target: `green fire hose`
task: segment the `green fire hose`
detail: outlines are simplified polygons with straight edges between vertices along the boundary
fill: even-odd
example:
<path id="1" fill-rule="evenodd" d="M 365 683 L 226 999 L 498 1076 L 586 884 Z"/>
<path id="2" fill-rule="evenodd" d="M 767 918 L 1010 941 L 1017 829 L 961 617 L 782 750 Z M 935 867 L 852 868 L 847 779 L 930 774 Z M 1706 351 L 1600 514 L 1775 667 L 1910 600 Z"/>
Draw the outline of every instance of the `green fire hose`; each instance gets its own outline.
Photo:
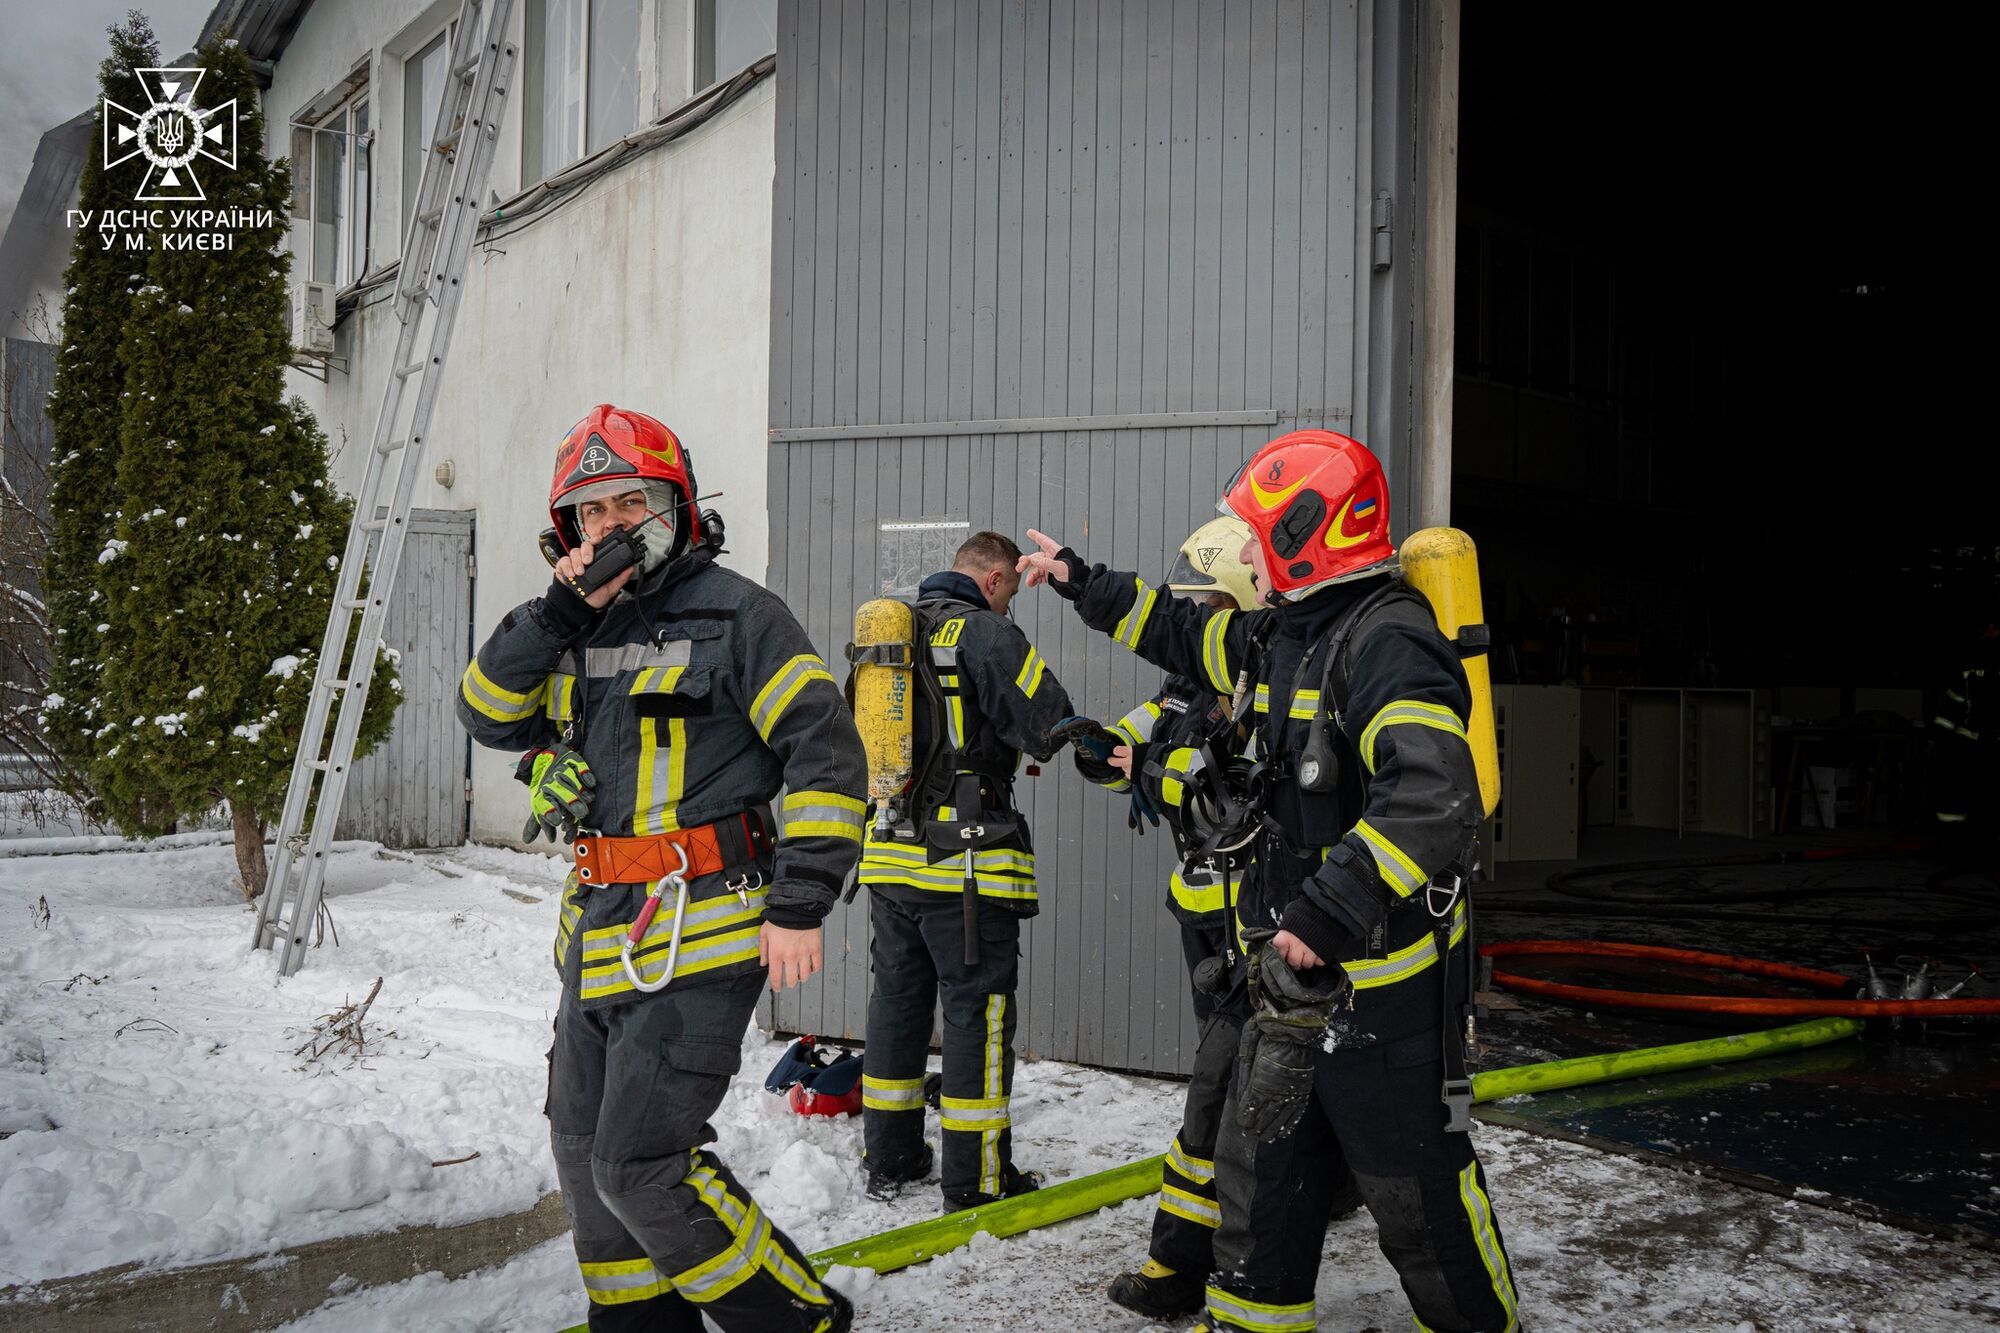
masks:
<path id="1" fill-rule="evenodd" d="M 822 1250 L 809 1256 L 820 1274 L 837 1264 L 887 1274 L 960 1248 L 982 1232 L 1002 1238 L 1078 1217 L 1159 1190 L 1162 1155 L 1059 1183 L 990 1205 L 949 1214 Z M 1821 1018 L 1761 1031 L 1487 1071 L 1473 1075 L 1474 1101 L 1480 1102 L 1804 1050 L 1859 1034 L 1864 1023 L 1848 1018 Z M 588 1333 L 583 1324 L 563 1333 Z"/>

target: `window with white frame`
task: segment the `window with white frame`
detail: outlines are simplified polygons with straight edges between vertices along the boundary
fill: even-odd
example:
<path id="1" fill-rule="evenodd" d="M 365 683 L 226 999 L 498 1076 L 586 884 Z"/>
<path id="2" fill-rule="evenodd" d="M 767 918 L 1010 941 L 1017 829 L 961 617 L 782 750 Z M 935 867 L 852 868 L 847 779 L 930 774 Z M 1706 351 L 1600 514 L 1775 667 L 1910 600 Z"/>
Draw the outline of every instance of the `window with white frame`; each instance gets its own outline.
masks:
<path id="1" fill-rule="evenodd" d="M 344 288 L 363 276 L 372 261 L 372 143 L 370 98 L 364 87 L 334 109 L 294 128 L 295 215 L 307 223 L 306 270 L 312 280 Z"/>
<path id="2" fill-rule="evenodd" d="M 529 0 L 526 7 L 523 160 L 523 182 L 536 182 L 633 132 L 639 124 L 638 63 L 641 0 Z"/>
<path id="3" fill-rule="evenodd" d="M 404 82 L 401 217 L 405 232 L 414 209 L 425 157 L 436 138 L 450 56 L 451 30 L 440 32 L 403 61 Z"/>
<path id="4" fill-rule="evenodd" d="M 697 92 L 734 73 L 776 49 L 777 0 L 695 0 L 694 69 L 693 85 Z"/>

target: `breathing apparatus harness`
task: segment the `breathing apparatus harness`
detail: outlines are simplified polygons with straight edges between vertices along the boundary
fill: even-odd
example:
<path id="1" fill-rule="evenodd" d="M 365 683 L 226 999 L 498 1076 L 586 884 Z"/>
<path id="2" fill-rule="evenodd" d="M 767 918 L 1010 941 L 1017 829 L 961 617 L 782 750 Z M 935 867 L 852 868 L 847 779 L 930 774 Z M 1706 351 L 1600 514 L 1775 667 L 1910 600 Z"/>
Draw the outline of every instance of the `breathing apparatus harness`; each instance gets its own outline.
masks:
<path id="1" fill-rule="evenodd" d="M 1175 814 L 1177 833 L 1194 849 L 1183 859 L 1186 867 L 1213 854 L 1238 852 L 1264 836 L 1299 861 L 1313 858 L 1297 846 L 1268 810 L 1272 797 L 1287 781 L 1316 796 L 1336 792 L 1341 778 L 1337 734 L 1347 704 L 1352 640 L 1377 611 L 1395 601 L 1422 599 L 1399 578 L 1389 578 L 1308 646 L 1293 674 L 1284 710 L 1270 700 L 1271 745 L 1254 724 L 1254 682 L 1277 622 L 1272 616 L 1254 631 L 1246 664 L 1239 673 L 1228 720 L 1211 730 L 1201 745 L 1202 769 L 1181 778 L 1187 795 Z M 1454 1003 L 1451 979 L 1451 933 L 1456 908 L 1465 903 L 1470 944 L 1472 911 L 1464 887 L 1470 865 L 1477 864 L 1475 843 L 1426 883 L 1419 901 L 1429 915 L 1440 981 L 1441 1047 L 1444 1075 L 1441 1098 L 1448 1110 L 1446 1132 L 1469 1132 L 1473 1097 L 1467 1062 L 1476 1054 L 1473 1016 L 1467 1003 Z M 1276 744 L 1292 703 L 1317 670 L 1319 691 L 1305 742 L 1293 760 Z M 1258 750 L 1254 759 L 1238 752 L 1234 740 L 1247 733 Z M 1164 772 L 1149 758 L 1146 770 L 1157 777 Z"/>

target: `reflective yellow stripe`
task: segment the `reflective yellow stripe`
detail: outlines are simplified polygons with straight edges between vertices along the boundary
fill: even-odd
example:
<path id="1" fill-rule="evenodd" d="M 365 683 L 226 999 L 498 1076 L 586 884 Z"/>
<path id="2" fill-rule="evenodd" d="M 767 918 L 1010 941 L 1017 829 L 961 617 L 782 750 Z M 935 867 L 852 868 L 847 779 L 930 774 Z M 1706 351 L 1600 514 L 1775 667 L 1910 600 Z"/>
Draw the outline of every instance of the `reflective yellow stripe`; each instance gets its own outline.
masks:
<path id="1" fill-rule="evenodd" d="M 1380 987 L 1397 983 L 1424 972 L 1436 961 L 1435 934 L 1427 931 L 1420 940 L 1381 959 L 1363 959 L 1341 964 L 1351 983 L 1357 990 Z M 1455 947 L 1463 941 L 1467 928 L 1465 906 L 1463 900 L 1454 907 L 1452 931 L 1449 938 L 1449 947 Z"/>
<path id="2" fill-rule="evenodd" d="M 1221 911 L 1226 906 L 1224 882 L 1218 877 L 1205 884 L 1187 882 L 1181 871 L 1177 869 L 1170 874 L 1169 890 L 1173 901 L 1184 910 L 1191 913 L 1204 914 Z"/>
<path id="3" fill-rule="evenodd" d="M 789 793 L 783 801 L 783 838 L 832 837 L 858 842 L 862 842 L 867 806 L 860 800 L 842 793 L 810 790 Z"/>
<path id="4" fill-rule="evenodd" d="M 1191 1182 L 1198 1185 L 1213 1181 L 1216 1172 L 1213 1160 L 1194 1158 L 1186 1152 L 1176 1136 L 1163 1163 Z"/>
<path id="5" fill-rule="evenodd" d="M 583 907 L 575 898 L 578 883 L 573 871 L 564 886 L 559 913 L 558 930 L 555 945 L 555 964 L 559 972 L 564 966 L 568 950 L 576 927 L 583 914 Z"/>
<path id="6" fill-rule="evenodd" d="M 1299 689 L 1288 704 L 1287 716 L 1295 720 L 1311 721 L 1317 714 L 1321 692 L 1316 689 Z M 1267 683 L 1260 683 L 1255 688 L 1253 696 L 1253 710 L 1261 714 L 1268 714 L 1271 710 L 1271 689 Z"/>
<path id="7" fill-rule="evenodd" d="M 1235 683 L 1227 662 L 1226 639 L 1229 623 L 1235 612 L 1231 610 L 1223 610 L 1214 614 L 1206 625 L 1203 644 L 1203 664 L 1209 683 L 1219 694 L 1230 695 L 1234 693 Z"/>
<path id="8" fill-rule="evenodd" d="M 1115 640 L 1130 649 L 1136 651 L 1140 637 L 1157 601 L 1157 592 L 1135 576 L 1135 600 L 1132 608 L 1115 626 L 1113 636 Z"/>
<path id="9" fill-rule="evenodd" d="M 1171 1185 L 1163 1185 L 1160 1191 L 1159 1210 L 1210 1228 L 1219 1228 L 1221 1219 L 1218 1202 L 1206 1199 Z"/>
<path id="10" fill-rule="evenodd" d="M 922 1077 L 907 1079 L 888 1079 L 878 1078 L 864 1073 L 862 1081 L 864 1108 L 884 1111 L 920 1111 L 924 1109 Z"/>
<path id="11" fill-rule="evenodd" d="M 481 669 L 475 658 L 468 665 L 461 678 L 461 694 L 465 701 L 478 712 L 496 721 L 507 723 L 522 721 L 539 711 L 547 695 L 548 683 L 545 679 L 535 690 L 525 693 L 509 690 L 495 684 Z"/>
<path id="12" fill-rule="evenodd" d="M 834 682 L 822 659 L 813 654 L 801 654 L 791 659 L 769 679 L 752 701 L 749 714 L 761 737 L 768 742 L 776 725 L 791 702 L 806 685 L 816 680 Z"/>
<path id="13" fill-rule="evenodd" d="M 1022 666 L 1015 679 L 1015 685 L 1031 700 L 1038 689 L 1044 674 L 1045 664 L 1038 651 L 1031 645 Z"/>
<path id="14" fill-rule="evenodd" d="M 677 963 L 673 985 L 678 985 L 688 977 L 730 965 L 756 961 L 760 953 L 758 939 L 762 926 L 758 924 L 739 930 L 709 936 L 699 941 L 684 941 Z M 616 959 L 608 963 L 582 969 L 579 991 L 580 999 L 594 999 L 635 989 Z M 645 956 L 635 951 L 634 964 L 642 979 L 651 982 L 663 971 L 668 949 L 660 946 Z M 649 967 L 655 970 L 648 976 Z"/>
<path id="15" fill-rule="evenodd" d="M 1009 1097 L 1003 1095 L 978 1098 L 955 1098 L 946 1096 L 940 1097 L 940 1124 L 947 1130 L 976 1133 L 1010 1125 Z"/>
<path id="16" fill-rule="evenodd" d="M 672 1291 L 672 1285 L 655 1267 L 650 1259 L 642 1259 L 599 1262 L 579 1262 L 579 1268 L 590 1300 L 596 1304 L 614 1305 L 649 1299 Z"/>
<path id="17" fill-rule="evenodd" d="M 1206 1289 L 1207 1310 L 1212 1319 L 1226 1319 L 1230 1327 L 1258 1333 L 1314 1333 L 1315 1325 L 1313 1301 L 1283 1305 L 1258 1302 L 1234 1295 L 1211 1284 Z"/>
<path id="18" fill-rule="evenodd" d="M 633 822 L 635 836 L 678 830 L 677 808 L 685 793 L 686 725 L 684 718 L 640 718 L 640 740 Z M 685 671 L 683 667 L 657 668 L 642 669 L 631 688 L 631 694 L 672 692 Z M 664 754 L 658 740 L 660 723 L 666 722 L 667 736 Z"/>
<path id="19" fill-rule="evenodd" d="M 1517 1300 L 1506 1254 L 1494 1225 L 1491 1203 L 1479 1180 L 1479 1167 L 1476 1161 L 1467 1165 L 1459 1174 L 1459 1193 L 1469 1219 L 1473 1236 L 1497 1298 L 1507 1316 L 1503 1333 L 1513 1333 L 1518 1327 Z"/>
<path id="20" fill-rule="evenodd" d="M 1190 772 L 1199 752 L 1186 746 L 1172 750 L 1163 765 L 1166 773 L 1161 780 L 1161 799 L 1170 806 L 1180 807 L 1184 800 L 1184 785 L 1182 779 Z"/>
<path id="21" fill-rule="evenodd" d="M 1409 857 L 1366 821 L 1356 823 L 1355 831 L 1360 834 L 1370 851 L 1381 878 L 1400 896 L 1406 897 L 1426 884 L 1429 878 Z"/>
<path id="22" fill-rule="evenodd" d="M 1003 994 L 989 995 L 987 1004 L 984 1076 L 984 1097 L 977 1108 L 962 1104 L 956 1108 L 961 1117 L 976 1109 L 987 1118 L 981 1141 L 981 1190 L 990 1194 L 998 1194 L 1002 1189 L 1000 1143 L 1001 1131 L 1011 1124 L 1008 1092 L 1004 1085 L 1005 1055 L 1005 1017 L 1008 998 Z M 940 1116 L 945 1128 L 953 1127 Z M 997 1119 L 991 1114 L 997 1109 Z"/>
<path id="23" fill-rule="evenodd" d="M 1466 739 L 1466 731 L 1463 723 L 1456 714 L 1444 706 L 1413 700 L 1398 700 L 1384 706 L 1369 723 L 1360 737 L 1359 749 L 1364 764 L 1371 774 L 1377 769 L 1374 747 L 1378 733 L 1386 727 L 1405 724 L 1432 727 Z"/>

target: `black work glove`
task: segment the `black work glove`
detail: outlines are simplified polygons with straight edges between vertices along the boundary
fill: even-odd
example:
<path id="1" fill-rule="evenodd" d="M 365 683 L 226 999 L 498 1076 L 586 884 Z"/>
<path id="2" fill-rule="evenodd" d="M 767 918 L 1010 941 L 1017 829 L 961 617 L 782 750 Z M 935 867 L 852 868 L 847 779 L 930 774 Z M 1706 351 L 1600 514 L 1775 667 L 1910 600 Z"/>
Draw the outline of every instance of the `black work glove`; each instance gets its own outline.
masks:
<path id="1" fill-rule="evenodd" d="M 1086 717 L 1072 716 L 1062 719 L 1049 733 L 1052 739 L 1070 744 L 1073 748 L 1073 760 L 1080 774 L 1093 783 L 1101 785 L 1122 781 L 1125 776 L 1108 761 L 1113 750 L 1126 742 L 1094 720 Z"/>
<path id="2" fill-rule="evenodd" d="M 1242 933 L 1249 964 L 1249 985 L 1254 1009 L 1240 1040 L 1235 1089 L 1237 1122 L 1262 1142 L 1273 1142 L 1293 1132 L 1313 1093 L 1315 1058 L 1331 1018 L 1352 994 L 1345 972 L 1336 966 L 1315 970 L 1323 980 L 1304 982 L 1269 944 L 1276 931 L 1261 929 Z"/>
<path id="3" fill-rule="evenodd" d="M 1147 822 L 1157 829 L 1161 820 L 1161 810 L 1146 793 L 1144 785 L 1135 780 L 1130 790 L 1130 802 L 1128 812 L 1128 828 L 1144 837 Z"/>

